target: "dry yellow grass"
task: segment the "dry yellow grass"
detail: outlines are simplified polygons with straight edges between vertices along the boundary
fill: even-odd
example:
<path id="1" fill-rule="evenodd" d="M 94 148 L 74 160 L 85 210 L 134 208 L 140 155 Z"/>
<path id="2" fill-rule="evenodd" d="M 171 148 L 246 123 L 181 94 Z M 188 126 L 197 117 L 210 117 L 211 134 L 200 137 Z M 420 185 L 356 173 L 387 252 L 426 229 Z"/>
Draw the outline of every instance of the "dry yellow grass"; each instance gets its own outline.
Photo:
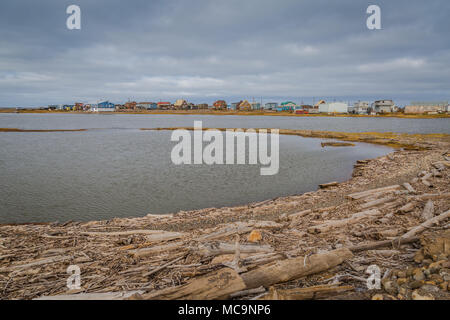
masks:
<path id="1" fill-rule="evenodd" d="M 286 111 L 280 112 L 258 111 L 226 111 L 204 110 L 156 110 L 154 111 L 145 111 L 115 112 L 108 112 L 103 114 L 130 114 L 153 115 L 229 115 L 252 116 L 278 116 L 301 117 L 343 117 L 366 118 L 394 118 L 419 119 L 450 118 L 450 113 L 442 114 L 425 115 L 423 114 L 410 114 L 396 113 L 380 115 L 375 116 L 371 115 L 343 114 L 296 114 Z M 20 110 L 16 111 L 16 109 L 9 108 L 7 109 L 0 109 L 0 113 L 65 113 L 88 114 L 92 114 L 89 112 L 66 111 L 30 110 Z"/>

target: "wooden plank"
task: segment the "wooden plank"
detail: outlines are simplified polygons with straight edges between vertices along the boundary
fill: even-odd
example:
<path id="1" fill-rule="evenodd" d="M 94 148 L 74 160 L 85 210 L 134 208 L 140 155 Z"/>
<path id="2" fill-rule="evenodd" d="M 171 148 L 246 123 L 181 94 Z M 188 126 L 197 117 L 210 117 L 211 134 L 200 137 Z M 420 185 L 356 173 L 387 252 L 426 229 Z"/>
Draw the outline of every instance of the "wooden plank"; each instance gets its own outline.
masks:
<path id="1" fill-rule="evenodd" d="M 262 297 L 260 300 L 307 300 L 322 299 L 340 294 L 346 292 L 355 290 L 353 286 L 347 286 L 325 285 L 320 285 L 311 287 L 303 288 L 285 289 L 287 290 L 280 289 L 276 289 L 271 287 L 268 294 Z"/>
<path id="2" fill-rule="evenodd" d="M 398 185 L 392 185 L 390 186 L 381 188 L 373 189 L 361 192 L 350 194 L 346 197 L 356 200 L 357 200 L 368 196 L 374 194 L 380 193 L 384 193 L 394 191 L 400 188 L 400 186 Z"/>
<path id="3" fill-rule="evenodd" d="M 164 231 L 160 230 L 126 230 L 128 231 L 104 232 L 82 232 L 79 234 L 90 236 L 108 237 L 125 236 L 137 235 L 138 234 L 145 235 L 147 240 L 152 241 L 160 241 L 177 239 L 181 238 L 185 235 L 184 233 Z"/>
<path id="4" fill-rule="evenodd" d="M 245 273 L 241 274 L 241 276 L 245 283 L 247 289 L 256 288 L 262 286 L 267 287 L 275 284 L 297 279 L 309 275 L 321 272 L 327 270 L 340 264 L 354 255 L 346 248 L 339 249 L 323 253 L 316 254 L 306 258 L 304 257 L 298 257 L 274 262 L 260 267 Z"/>
<path id="5" fill-rule="evenodd" d="M 365 218 L 369 217 L 373 217 L 382 214 L 378 209 L 369 210 L 360 212 L 354 214 L 350 217 L 345 219 L 337 220 L 330 220 L 318 225 L 307 228 L 309 233 L 322 233 L 330 230 L 334 228 L 341 227 L 351 224 L 355 223 Z"/>
<path id="6" fill-rule="evenodd" d="M 60 300 L 64 301 L 71 300 L 123 300 L 128 298 L 136 294 L 141 294 L 145 292 L 143 291 L 135 290 L 137 291 L 119 292 L 97 293 L 87 293 L 68 295 L 44 296 L 37 298 L 32 300 Z"/>

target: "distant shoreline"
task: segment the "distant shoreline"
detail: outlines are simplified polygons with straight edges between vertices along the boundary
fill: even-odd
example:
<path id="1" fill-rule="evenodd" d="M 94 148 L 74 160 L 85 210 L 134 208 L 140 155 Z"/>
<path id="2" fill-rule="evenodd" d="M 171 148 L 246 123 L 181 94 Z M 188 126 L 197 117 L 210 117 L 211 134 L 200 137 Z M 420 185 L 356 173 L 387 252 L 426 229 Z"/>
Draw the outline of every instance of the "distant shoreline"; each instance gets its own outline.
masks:
<path id="1" fill-rule="evenodd" d="M 430 115 L 426 114 L 411 114 L 395 113 L 379 115 L 342 114 L 296 114 L 286 111 L 279 112 L 261 111 L 235 111 L 191 110 L 167 110 L 145 111 L 115 112 L 105 112 L 99 113 L 79 111 L 59 111 L 37 110 L 17 110 L 13 108 L 7 108 L 1 109 L 0 107 L 0 113 L 40 114 L 82 114 L 127 115 L 133 114 L 134 115 L 208 115 L 231 116 L 273 116 L 296 117 L 343 117 L 366 118 L 393 118 L 416 119 L 425 119 L 450 118 L 450 113 L 442 114 L 434 114 Z"/>

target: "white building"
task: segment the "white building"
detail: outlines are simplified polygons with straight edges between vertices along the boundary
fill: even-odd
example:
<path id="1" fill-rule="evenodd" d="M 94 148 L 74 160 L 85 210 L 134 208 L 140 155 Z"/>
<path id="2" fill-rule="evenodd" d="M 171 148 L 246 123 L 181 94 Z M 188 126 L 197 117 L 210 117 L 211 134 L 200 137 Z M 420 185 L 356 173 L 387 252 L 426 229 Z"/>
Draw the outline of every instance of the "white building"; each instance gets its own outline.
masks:
<path id="1" fill-rule="evenodd" d="M 372 108 L 377 114 L 380 113 L 392 113 L 395 106 L 394 102 L 391 100 L 377 100 L 372 104 Z"/>
<path id="2" fill-rule="evenodd" d="M 369 102 L 363 101 L 357 101 L 359 102 L 355 102 L 353 107 L 349 107 L 349 113 L 360 114 L 368 114 L 369 104 Z"/>
<path id="3" fill-rule="evenodd" d="M 447 101 L 443 101 L 441 102 L 412 102 L 411 105 L 405 106 L 405 108 L 404 112 L 408 114 L 416 114 L 437 113 L 448 112 L 448 105 L 449 105 Z"/>
<path id="4" fill-rule="evenodd" d="M 322 113 L 347 113 L 349 108 L 348 104 L 341 102 L 333 102 L 329 103 L 323 103 L 318 106 L 319 108 L 319 112 Z"/>

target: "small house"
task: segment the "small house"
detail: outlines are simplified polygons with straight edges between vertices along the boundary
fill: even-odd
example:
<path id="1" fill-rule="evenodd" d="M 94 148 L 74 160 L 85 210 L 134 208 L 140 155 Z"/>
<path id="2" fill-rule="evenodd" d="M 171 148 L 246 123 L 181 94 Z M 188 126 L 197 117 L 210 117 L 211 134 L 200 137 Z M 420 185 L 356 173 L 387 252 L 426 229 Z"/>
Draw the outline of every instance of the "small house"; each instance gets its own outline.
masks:
<path id="1" fill-rule="evenodd" d="M 163 110 L 167 110 L 171 108 L 171 103 L 169 102 L 158 102 L 157 104 L 157 108 Z"/>
<path id="2" fill-rule="evenodd" d="M 179 110 L 182 109 L 187 109 L 187 101 L 183 99 L 180 99 L 176 100 L 176 101 L 173 106 L 174 108 Z"/>
<path id="3" fill-rule="evenodd" d="M 139 102 L 137 105 L 137 107 L 145 110 L 153 110 L 157 109 L 157 103 L 153 102 Z"/>
<path id="4" fill-rule="evenodd" d="M 252 105 L 246 100 L 242 100 L 244 101 L 241 101 L 237 107 L 237 110 L 244 111 L 248 111 L 252 110 Z"/>
<path id="5" fill-rule="evenodd" d="M 372 104 L 372 108 L 375 113 L 389 113 L 393 112 L 393 109 L 395 105 L 393 101 L 394 100 L 377 100 Z"/>
<path id="6" fill-rule="evenodd" d="M 116 109 L 115 104 L 112 103 L 108 101 L 103 101 L 96 104 L 92 104 L 91 107 L 91 111 L 94 112 L 114 112 Z"/>
<path id="7" fill-rule="evenodd" d="M 268 102 L 270 103 L 266 103 L 264 107 L 264 109 L 269 110 L 276 110 L 277 106 L 278 108 L 278 103 L 274 102 Z"/>
<path id="8" fill-rule="evenodd" d="M 281 107 L 281 111 L 294 111 L 297 106 L 297 104 L 291 101 L 287 101 L 282 103 L 281 104 L 279 108 L 277 108 L 277 112 Z"/>
<path id="9" fill-rule="evenodd" d="M 227 109 L 227 105 L 226 101 L 222 100 L 217 100 L 219 101 L 214 102 L 213 106 L 215 110 L 225 110 Z"/>
<path id="10" fill-rule="evenodd" d="M 253 110 L 261 110 L 261 103 L 257 102 L 253 102 L 251 103 L 252 109 Z"/>

